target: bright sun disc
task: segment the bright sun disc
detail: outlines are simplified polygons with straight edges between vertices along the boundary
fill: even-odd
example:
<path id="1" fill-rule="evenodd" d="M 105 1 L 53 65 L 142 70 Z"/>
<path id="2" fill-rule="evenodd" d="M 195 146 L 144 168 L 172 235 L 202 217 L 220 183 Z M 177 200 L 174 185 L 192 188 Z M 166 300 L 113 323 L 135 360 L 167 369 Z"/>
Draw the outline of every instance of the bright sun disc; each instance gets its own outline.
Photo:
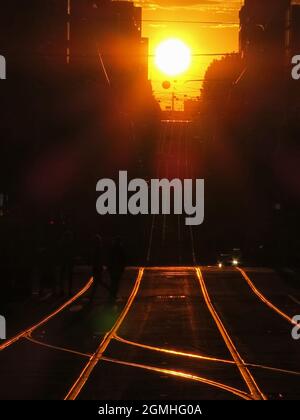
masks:
<path id="1" fill-rule="evenodd" d="M 173 76 L 180 74 L 184 72 L 189 68 L 191 61 L 191 54 L 190 50 L 182 41 L 174 39 L 170 39 L 163 42 L 157 47 L 155 55 L 155 62 L 157 67 L 164 73 L 168 75 Z"/>

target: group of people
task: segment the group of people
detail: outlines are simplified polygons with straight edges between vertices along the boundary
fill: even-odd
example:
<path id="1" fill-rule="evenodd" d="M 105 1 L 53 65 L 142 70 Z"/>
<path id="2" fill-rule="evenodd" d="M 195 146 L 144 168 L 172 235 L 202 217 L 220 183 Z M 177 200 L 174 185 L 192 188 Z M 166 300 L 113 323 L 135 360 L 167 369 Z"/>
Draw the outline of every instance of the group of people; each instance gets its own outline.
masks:
<path id="1" fill-rule="evenodd" d="M 104 247 L 103 241 L 100 234 L 92 236 L 86 248 L 85 262 L 91 267 L 91 274 L 94 280 L 89 297 L 90 302 L 93 302 L 100 287 L 104 287 L 108 289 L 110 301 L 115 302 L 118 294 L 119 286 L 126 264 L 125 252 L 122 245 L 120 238 L 115 238 L 110 247 Z M 66 230 L 55 244 L 42 250 L 41 255 L 40 262 L 41 282 L 40 293 L 43 291 L 44 287 L 52 289 L 52 292 L 56 294 L 58 288 L 58 294 L 62 296 L 67 291 L 70 296 L 72 294 L 74 275 L 74 269 L 76 253 L 75 236 L 72 230 Z M 107 268 L 110 280 L 109 285 L 103 282 L 105 268 Z M 58 280 L 52 280 L 56 276 Z M 53 274 L 56 269 L 57 275 Z"/>
<path id="2" fill-rule="evenodd" d="M 114 240 L 108 256 L 107 267 L 110 278 L 110 285 L 108 286 L 103 283 L 103 272 L 106 264 L 104 254 L 103 242 L 100 235 L 95 235 L 94 242 L 92 249 L 92 260 L 91 258 L 92 273 L 94 281 L 90 297 L 90 301 L 93 301 L 99 286 L 104 286 L 108 288 L 109 292 L 110 300 L 112 303 L 116 301 L 120 283 L 126 264 L 126 259 L 123 247 L 119 238 Z"/>

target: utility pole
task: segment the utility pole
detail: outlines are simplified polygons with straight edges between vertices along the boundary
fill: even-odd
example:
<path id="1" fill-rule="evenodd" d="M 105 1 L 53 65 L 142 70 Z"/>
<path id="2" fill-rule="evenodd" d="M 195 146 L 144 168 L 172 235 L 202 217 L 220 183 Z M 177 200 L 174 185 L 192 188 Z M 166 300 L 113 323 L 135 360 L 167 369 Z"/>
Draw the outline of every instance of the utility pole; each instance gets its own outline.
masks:
<path id="1" fill-rule="evenodd" d="M 172 96 L 172 113 L 174 113 L 175 109 L 175 99 L 176 99 L 175 95 L 175 91 L 173 89 Z"/>
<path id="2" fill-rule="evenodd" d="M 67 44 L 66 59 L 66 63 L 69 64 L 70 64 L 71 56 L 70 57 L 71 52 L 70 48 L 71 34 L 71 0 L 68 0 L 67 3 Z"/>

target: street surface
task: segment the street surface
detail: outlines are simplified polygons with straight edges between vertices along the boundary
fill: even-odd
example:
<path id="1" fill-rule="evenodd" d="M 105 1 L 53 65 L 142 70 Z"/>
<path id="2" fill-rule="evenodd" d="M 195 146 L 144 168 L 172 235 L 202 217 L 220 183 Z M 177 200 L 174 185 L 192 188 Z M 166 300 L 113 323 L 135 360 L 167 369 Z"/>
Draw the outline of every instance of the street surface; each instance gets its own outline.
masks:
<path id="1" fill-rule="evenodd" d="M 128 267 L 123 277 L 116 304 L 108 305 L 107 290 L 100 288 L 92 305 L 88 299 L 93 279 L 89 279 L 89 268 L 77 272 L 76 291 L 72 297 L 43 303 L 30 301 L 11 312 L 9 340 L 0 344 L 0 370 L 1 378 L 0 399 L 93 399 L 98 400 L 121 399 L 197 400 L 208 399 L 300 399 L 300 341 L 292 339 L 293 317 L 300 314 L 300 292 L 297 285 L 287 283 L 275 271 L 265 268 L 218 268 L 215 260 L 211 266 L 201 263 L 209 245 L 212 249 L 214 244 L 202 240 L 204 227 L 185 227 L 184 216 L 160 216 L 138 217 L 138 226 L 133 235 L 143 226 L 140 245 L 145 267 Z M 203 163 L 197 154 L 199 150 L 192 141 L 191 125 L 190 121 L 164 121 L 153 170 L 158 178 L 194 179 L 203 176 Z"/>
<path id="2" fill-rule="evenodd" d="M 18 340 L 1 349 L 0 355 L 2 384 L 0 399 L 61 399 L 65 398 L 94 399 L 249 399 L 294 399 L 300 397 L 300 376 L 299 341 L 293 340 L 291 334 L 292 324 L 260 299 L 253 291 L 241 273 L 236 269 L 204 267 L 159 267 L 144 269 L 131 269 L 126 271 L 119 297 L 119 306 L 125 308 L 119 319 L 117 307 L 111 308 L 101 303 L 91 308 L 85 298 L 88 291 L 44 324 L 27 333 Z M 269 288 L 268 300 L 281 302 L 281 309 L 292 318 L 295 307 L 293 300 L 288 306 L 281 296 L 290 291 L 271 270 L 251 269 L 248 274 L 253 278 L 257 289 L 265 287 L 263 279 L 267 278 L 274 286 Z M 83 383 L 81 374 L 83 370 L 87 373 Z M 130 295 L 126 305 L 126 295 Z M 130 294 L 129 283 L 133 289 Z"/>

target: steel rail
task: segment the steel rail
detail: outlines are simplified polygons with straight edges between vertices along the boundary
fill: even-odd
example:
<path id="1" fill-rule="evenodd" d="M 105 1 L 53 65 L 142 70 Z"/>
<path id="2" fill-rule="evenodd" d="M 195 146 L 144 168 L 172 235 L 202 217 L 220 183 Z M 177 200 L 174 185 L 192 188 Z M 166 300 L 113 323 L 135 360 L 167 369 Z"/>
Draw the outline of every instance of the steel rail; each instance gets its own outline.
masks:
<path id="1" fill-rule="evenodd" d="M 252 396 L 245 392 L 229 386 L 212 380 L 183 372 L 156 367 L 132 362 L 127 362 L 111 358 L 103 357 L 104 361 L 121 365 L 126 366 L 138 368 L 154 372 L 162 373 L 173 376 L 194 381 L 203 383 L 226 391 L 234 394 L 244 399 L 249 400 L 254 400 L 253 396 Z"/>
<path id="2" fill-rule="evenodd" d="M 185 357 L 192 358 L 209 361 L 213 362 L 231 364 L 235 364 L 235 362 L 231 360 L 221 359 L 211 357 L 193 353 L 188 353 L 186 352 L 163 348 L 153 346 L 135 342 L 119 337 L 121 336 L 115 335 L 113 338 L 117 341 L 129 345 L 153 351 L 158 352 L 169 354 L 177 356 L 181 356 Z"/>
<path id="3" fill-rule="evenodd" d="M 239 370 L 241 375 L 245 382 L 250 392 L 254 399 L 259 400 L 266 400 L 265 396 L 259 387 L 247 366 L 238 351 L 225 327 L 212 303 L 207 289 L 205 283 L 200 267 L 196 267 L 195 269 L 204 298 L 207 306 L 222 336 L 224 341 L 236 364 Z"/>
<path id="4" fill-rule="evenodd" d="M 35 330 L 46 323 L 61 312 L 70 305 L 77 300 L 90 288 L 93 283 L 93 278 L 91 278 L 83 288 L 75 295 L 57 309 L 44 318 L 40 321 L 34 325 L 17 334 L 17 335 L 6 341 L 2 344 L 0 346 L 0 351 L 2 351 L 8 347 L 15 343 L 22 338 L 26 337 L 27 335 L 32 333 Z"/>
<path id="5" fill-rule="evenodd" d="M 238 267 L 236 269 L 240 272 L 242 276 L 245 280 L 253 292 L 258 296 L 261 301 L 287 321 L 292 324 L 294 325 L 298 325 L 298 323 L 285 313 L 276 306 L 261 293 L 256 287 L 244 270 Z"/>
<path id="6" fill-rule="evenodd" d="M 110 331 L 105 335 L 98 348 L 96 352 L 92 355 L 90 359 L 73 385 L 66 395 L 65 400 L 75 400 L 78 396 L 88 380 L 93 370 L 101 359 L 103 358 L 103 355 L 110 343 L 113 337 L 117 332 L 127 315 L 138 292 L 143 275 L 144 271 L 144 268 L 140 268 L 138 275 L 136 279 L 134 287 L 125 307 L 114 325 Z"/>

